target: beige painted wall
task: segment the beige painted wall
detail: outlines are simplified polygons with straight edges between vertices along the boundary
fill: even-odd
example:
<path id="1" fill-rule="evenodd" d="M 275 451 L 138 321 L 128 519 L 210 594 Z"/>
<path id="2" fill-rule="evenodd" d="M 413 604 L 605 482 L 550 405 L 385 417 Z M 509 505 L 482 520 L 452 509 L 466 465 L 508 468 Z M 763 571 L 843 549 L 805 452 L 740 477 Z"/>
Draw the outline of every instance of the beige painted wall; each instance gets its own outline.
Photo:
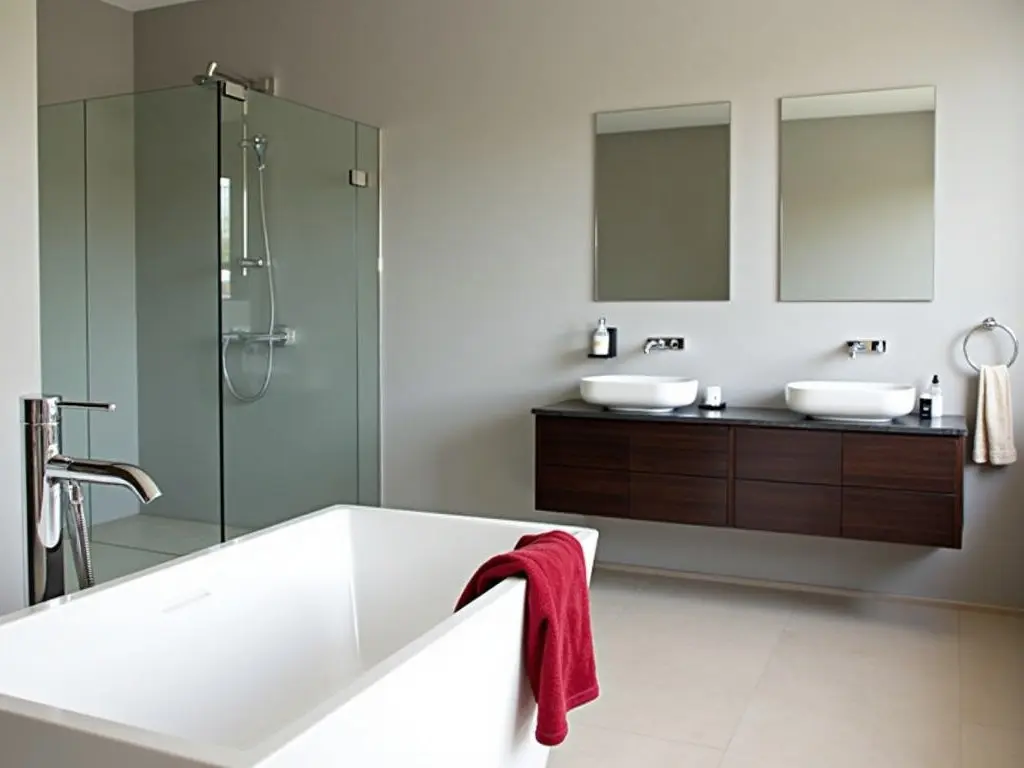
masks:
<path id="1" fill-rule="evenodd" d="M 134 84 L 133 57 L 133 13 L 98 0 L 38 0 L 38 52 L 39 104 L 51 104 L 78 99 L 132 92 Z"/>
<path id="2" fill-rule="evenodd" d="M 729 124 L 600 134 L 595 137 L 595 201 L 597 213 L 597 243 L 598 296 L 603 300 L 720 300 L 729 298 Z"/>
<path id="3" fill-rule="evenodd" d="M 617 371 L 688 374 L 722 386 L 730 404 L 782 403 L 782 386 L 797 377 L 837 377 L 922 382 L 935 371 L 943 377 L 949 412 L 971 411 L 976 382 L 959 357 L 958 343 L 967 329 L 991 313 L 1023 333 L 1024 163 L 1024 6 L 1017 0 L 925 4 L 917 0 L 865 0 L 854 5 L 805 0 L 673 0 L 530 0 L 502 3 L 455 0 L 372 2 L 350 0 L 211 0 L 139 14 L 136 21 L 137 83 L 142 87 L 186 83 L 212 56 L 245 73 L 276 72 L 284 96 L 383 126 L 383 292 L 384 500 L 388 505 L 532 518 L 532 406 L 570 395 L 581 375 Z M 866 89 L 932 83 L 939 93 L 936 300 L 917 304 L 786 304 L 776 302 L 777 100 L 782 95 Z M 719 100 L 733 101 L 734 277 L 731 303 L 593 304 L 592 299 L 592 114 L 599 111 Z M 600 556 L 605 560 L 891 592 L 1024 606 L 1024 464 L 999 471 L 968 470 L 965 548 L 959 551 L 591 519 L 603 532 Z M 601 313 L 620 329 L 621 358 L 609 364 L 585 359 L 588 331 Z M 850 361 L 839 349 L 845 339 L 878 337 L 891 342 L 888 356 Z M 638 349 L 646 335 L 684 334 L 687 352 L 643 357 Z M 1024 397 L 1017 397 L 1018 439 L 1024 439 Z"/>
<path id="4" fill-rule="evenodd" d="M 0 79 L 0 259 L 0 328 L 7 329 L 0 365 L 0 614 L 24 606 L 27 596 L 25 565 L 26 547 L 22 489 L 22 446 L 18 397 L 40 389 L 39 337 L 38 250 L 36 39 L 35 0 L 4 0 L 0 5 L 0 71 L 12 75 Z"/>
<path id="5" fill-rule="evenodd" d="M 780 189 L 782 198 L 780 297 L 785 301 L 874 300 L 931 301 L 934 287 L 935 112 L 910 113 L 790 120 L 781 123 Z"/>

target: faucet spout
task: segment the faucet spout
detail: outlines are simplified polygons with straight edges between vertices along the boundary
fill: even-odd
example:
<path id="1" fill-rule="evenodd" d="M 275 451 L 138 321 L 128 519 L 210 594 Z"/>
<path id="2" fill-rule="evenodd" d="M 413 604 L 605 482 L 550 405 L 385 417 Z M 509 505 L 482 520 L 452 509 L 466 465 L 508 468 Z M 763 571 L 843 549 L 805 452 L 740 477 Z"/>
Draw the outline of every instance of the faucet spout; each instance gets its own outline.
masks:
<path id="1" fill-rule="evenodd" d="M 112 461 L 78 458 L 57 455 L 50 458 L 46 464 L 46 478 L 56 480 L 72 480 L 85 483 L 125 487 L 133 491 L 142 503 L 148 504 L 163 494 L 152 478 L 142 469 L 134 465 Z"/>

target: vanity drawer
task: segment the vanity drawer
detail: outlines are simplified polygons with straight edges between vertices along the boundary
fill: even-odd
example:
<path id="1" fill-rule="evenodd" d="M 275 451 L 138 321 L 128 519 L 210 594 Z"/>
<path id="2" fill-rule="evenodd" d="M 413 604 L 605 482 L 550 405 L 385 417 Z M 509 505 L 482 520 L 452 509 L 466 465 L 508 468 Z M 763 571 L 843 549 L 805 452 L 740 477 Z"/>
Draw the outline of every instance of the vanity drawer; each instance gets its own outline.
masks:
<path id="1" fill-rule="evenodd" d="M 589 515 L 617 517 L 627 517 L 629 512 L 629 474 L 624 471 L 543 465 L 538 465 L 536 469 L 535 486 L 535 506 L 540 510 Z"/>
<path id="2" fill-rule="evenodd" d="M 843 436 L 843 485 L 954 494 L 958 492 L 962 470 L 961 441 L 954 437 L 931 437 L 879 434 L 849 434 Z"/>
<path id="3" fill-rule="evenodd" d="M 947 547 L 960 547 L 959 516 L 957 512 L 958 499 L 954 495 L 859 488 L 845 488 L 843 492 L 842 535 L 847 538 Z"/>
<path id="4" fill-rule="evenodd" d="M 756 481 L 738 480 L 735 485 L 735 528 L 825 536 L 839 536 L 841 531 L 841 517 L 842 493 L 840 487 Z"/>
<path id="5" fill-rule="evenodd" d="M 551 465 L 602 468 L 627 470 L 629 460 L 629 441 L 627 423 L 589 419 L 539 417 L 536 421 L 536 461 L 538 465 Z"/>
<path id="6" fill-rule="evenodd" d="M 641 473 L 630 474 L 630 517 L 635 519 L 697 525 L 727 526 L 728 492 L 725 479 Z"/>
<path id="7" fill-rule="evenodd" d="M 737 428 L 735 440 L 736 478 L 795 483 L 810 483 L 832 485 L 839 485 L 841 481 L 842 455 L 842 437 L 840 433 L 789 428 Z"/>
<path id="8" fill-rule="evenodd" d="M 637 423 L 630 428 L 629 469 L 634 472 L 656 473 L 717 478 L 724 478 L 728 476 L 729 446 L 728 427 L 710 426 L 694 426 L 672 423 Z"/>

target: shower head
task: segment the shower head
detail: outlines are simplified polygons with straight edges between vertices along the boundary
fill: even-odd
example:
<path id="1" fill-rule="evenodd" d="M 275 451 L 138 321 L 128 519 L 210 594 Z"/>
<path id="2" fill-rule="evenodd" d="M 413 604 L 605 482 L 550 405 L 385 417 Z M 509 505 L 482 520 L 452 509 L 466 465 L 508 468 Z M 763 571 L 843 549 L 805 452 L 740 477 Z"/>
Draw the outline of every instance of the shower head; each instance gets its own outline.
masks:
<path id="1" fill-rule="evenodd" d="M 193 78 L 193 82 L 197 85 L 204 86 L 212 82 L 216 83 L 219 79 L 215 77 L 219 64 L 215 61 L 210 61 L 207 66 L 203 74 L 198 75 Z"/>

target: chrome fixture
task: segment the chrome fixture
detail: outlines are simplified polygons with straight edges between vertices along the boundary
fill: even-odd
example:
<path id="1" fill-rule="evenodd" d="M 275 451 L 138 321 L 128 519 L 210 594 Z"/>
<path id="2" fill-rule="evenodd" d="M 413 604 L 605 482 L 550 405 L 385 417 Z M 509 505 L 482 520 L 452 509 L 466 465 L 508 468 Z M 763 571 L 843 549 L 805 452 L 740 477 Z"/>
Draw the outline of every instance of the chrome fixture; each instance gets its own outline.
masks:
<path id="1" fill-rule="evenodd" d="M 262 134 L 256 134 L 252 140 L 252 145 L 257 162 L 257 169 L 263 171 L 266 167 L 266 154 L 268 142 L 267 138 Z"/>
<path id="2" fill-rule="evenodd" d="M 277 325 L 277 307 L 274 268 L 268 227 L 265 178 L 269 141 L 263 133 L 249 136 L 248 93 L 250 89 L 273 96 L 275 89 L 274 77 L 253 79 L 223 70 L 216 61 L 210 61 L 202 75 L 197 76 L 192 80 L 199 86 L 216 85 L 222 95 L 242 102 L 242 138 L 238 145 L 241 151 L 242 223 L 241 253 L 237 261 L 241 277 L 247 277 L 250 270 L 265 270 L 269 308 L 266 331 L 233 330 L 221 334 L 221 372 L 225 388 L 232 398 L 242 403 L 253 403 L 262 399 L 269 390 L 273 375 L 275 345 L 293 344 L 296 336 L 293 330 Z M 266 364 L 259 385 L 246 392 L 234 382 L 229 363 L 229 354 L 233 345 L 239 345 L 243 351 L 260 344 L 266 346 Z M 249 204 L 250 150 L 253 157 L 257 176 L 258 207 L 263 248 L 260 255 L 254 257 L 249 254 Z"/>
<path id="3" fill-rule="evenodd" d="M 63 408 L 80 408 L 113 412 L 114 404 L 66 401 L 58 397 L 22 397 L 22 414 L 26 500 L 29 593 L 30 604 L 36 604 L 65 593 L 62 525 L 66 525 L 71 535 L 74 558 L 81 586 L 88 586 L 91 579 L 91 559 L 82 505 L 81 482 L 124 487 L 132 491 L 142 503 L 149 503 L 161 495 L 161 491 L 151 477 L 137 466 L 120 462 L 70 457 L 61 454 L 61 413 Z M 67 509 L 63 503 L 66 494 L 70 503 Z"/>
<path id="4" fill-rule="evenodd" d="M 247 138 L 248 122 L 247 103 L 243 107 L 243 137 L 240 145 L 243 155 L 242 171 L 243 191 L 246 201 L 248 192 L 248 153 L 251 148 L 255 159 L 258 181 L 257 192 L 263 250 L 263 257 L 253 259 L 248 254 L 248 216 L 243 215 L 243 253 L 238 262 L 243 276 L 247 275 L 249 269 L 264 269 L 266 273 L 269 313 L 267 328 L 265 332 L 234 331 L 221 334 L 221 367 L 225 388 L 235 400 L 248 404 L 256 402 L 263 398 L 269 390 L 274 370 L 274 348 L 276 344 L 284 345 L 295 342 L 295 330 L 277 325 L 276 286 L 267 215 L 265 174 L 267 167 L 268 138 L 262 134 L 255 134 L 251 139 Z M 254 344 L 266 344 L 266 364 L 262 381 L 257 390 L 251 393 L 244 393 L 236 386 L 230 371 L 228 359 L 229 350 L 233 343 L 240 343 L 245 349 Z"/>
<path id="5" fill-rule="evenodd" d="M 222 334 L 222 342 L 248 345 L 264 343 L 281 346 L 289 346 L 295 344 L 297 340 L 297 335 L 295 329 L 287 326 L 277 325 L 271 333 L 252 332 L 243 330 L 232 330 Z"/>
<path id="6" fill-rule="evenodd" d="M 244 236 L 242 242 L 242 254 L 238 261 L 243 277 L 248 276 L 248 269 L 264 269 L 271 262 L 265 199 L 265 184 L 264 173 L 267 167 L 267 153 L 269 140 L 262 134 L 255 134 L 251 140 L 244 136 L 248 128 L 247 117 L 247 108 L 242 109 L 247 121 L 243 123 L 243 138 L 239 143 L 242 153 L 243 221 Z M 258 178 L 259 205 L 265 257 L 250 258 L 248 246 L 248 212 L 247 208 L 248 194 L 248 152 L 251 148 L 253 152 Z M 272 292 L 271 303 L 273 310 L 274 296 Z M 272 281 L 272 276 L 268 274 L 268 279 Z"/>
<path id="7" fill-rule="evenodd" d="M 855 359 L 857 354 L 870 352 L 876 354 L 884 354 L 887 350 L 887 342 L 884 340 L 848 340 L 846 343 L 847 350 L 850 358 Z"/>
<path id="8" fill-rule="evenodd" d="M 274 77 L 249 78 L 223 70 L 216 61 L 210 61 L 203 73 L 193 78 L 193 82 L 197 85 L 204 86 L 212 84 L 230 84 L 245 89 L 251 89 L 265 94 L 274 95 L 276 88 L 276 81 Z M 240 96 L 233 93 L 226 94 L 235 97 L 244 99 L 244 91 Z"/>
<path id="9" fill-rule="evenodd" d="M 681 337 L 649 337 L 646 341 L 643 347 L 643 354 L 649 354 L 653 351 L 683 351 L 685 348 L 685 339 Z"/>
<path id="10" fill-rule="evenodd" d="M 988 317 L 966 334 L 962 345 L 963 353 L 968 364 L 975 372 L 980 372 L 981 368 L 970 356 L 968 348 L 969 341 L 974 334 L 980 331 L 987 331 L 1002 330 L 1009 338 L 1013 345 L 1013 350 L 1012 354 L 1006 363 L 1007 367 L 1013 366 L 1018 356 L 1020 346 L 1019 341 L 1014 331 L 1007 326 L 999 322 L 993 317 Z"/>

